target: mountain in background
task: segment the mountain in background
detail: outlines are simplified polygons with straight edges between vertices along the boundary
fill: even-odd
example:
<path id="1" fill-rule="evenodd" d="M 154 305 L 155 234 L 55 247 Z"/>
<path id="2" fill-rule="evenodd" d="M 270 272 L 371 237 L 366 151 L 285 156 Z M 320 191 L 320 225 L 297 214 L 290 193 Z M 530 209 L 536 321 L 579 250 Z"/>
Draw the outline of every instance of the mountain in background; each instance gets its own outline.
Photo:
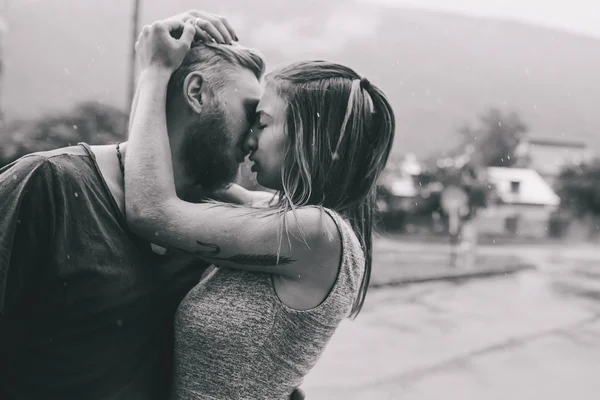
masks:
<path id="1" fill-rule="evenodd" d="M 347 64 L 383 88 L 393 102 L 398 124 L 395 154 L 413 152 L 421 156 L 450 149 L 459 139 L 456 131 L 466 123 L 476 123 L 479 114 L 491 107 L 518 111 L 529 125 L 532 136 L 585 141 L 593 150 L 600 151 L 600 40 L 515 22 L 473 18 L 450 14 L 392 8 L 338 0 L 328 1 L 305 0 L 286 3 L 270 0 L 249 3 L 239 0 L 223 0 L 208 9 L 226 15 L 235 26 L 242 43 L 262 50 L 271 67 L 303 59 L 327 59 Z M 94 99 L 126 109 L 132 2 L 112 0 L 22 0 L 11 3 L 5 12 L 9 30 L 3 34 L 3 56 L 5 64 L 1 84 L 0 99 L 7 118 L 30 118 L 71 108 L 78 102 Z M 198 2 L 190 0 L 142 0 L 142 24 L 198 6 Z"/>

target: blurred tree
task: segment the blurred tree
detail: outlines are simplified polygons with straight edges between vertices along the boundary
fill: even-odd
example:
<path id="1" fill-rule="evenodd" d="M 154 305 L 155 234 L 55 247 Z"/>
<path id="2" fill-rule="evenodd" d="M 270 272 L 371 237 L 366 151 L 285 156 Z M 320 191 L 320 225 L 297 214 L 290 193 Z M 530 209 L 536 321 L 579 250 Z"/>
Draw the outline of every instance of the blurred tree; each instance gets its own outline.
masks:
<path id="1" fill-rule="evenodd" d="M 55 116 L 44 117 L 33 121 L 21 120 L 6 124 L 0 137 L 0 167 L 28 153 L 53 149 L 71 145 L 81 142 L 85 142 L 89 144 L 103 144 L 126 140 L 127 116 L 123 111 L 114 107 L 94 102 L 86 102 L 77 106 L 70 112 Z"/>
<path id="2" fill-rule="evenodd" d="M 572 212 L 578 217 L 592 216 L 596 217 L 600 216 L 600 159 L 596 159 L 589 163 L 576 166 L 574 165 L 568 166 L 562 170 L 556 182 L 556 190 L 561 199 L 561 208 Z"/>
<path id="3" fill-rule="evenodd" d="M 458 150 L 463 152 L 465 147 L 472 147 L 473 151 L 474 163 L 484 166 L 512 167 L 525 160 L 519 160 L 518 147 L 528 130 L 527 126 L 516 112 L 505 113 L 500 110 L 495 108 L 491 108 L 480 117 L 479 126 L 474 128 L 469 125 L 466 125 L 458 131 L 463 138 L 462 148 Z"/>

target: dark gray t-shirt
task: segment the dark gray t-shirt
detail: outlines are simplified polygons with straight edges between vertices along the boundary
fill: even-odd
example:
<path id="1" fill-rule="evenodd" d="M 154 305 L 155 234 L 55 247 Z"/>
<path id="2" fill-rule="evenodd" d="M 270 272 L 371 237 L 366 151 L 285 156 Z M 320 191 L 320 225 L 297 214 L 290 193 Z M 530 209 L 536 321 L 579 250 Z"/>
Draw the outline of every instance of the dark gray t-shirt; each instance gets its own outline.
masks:
<path id="1" fill-rule="evenodd" d="M 131 233 L 101 175 L 89 147 L 82 145 L 23 157 L 0 170 L 0 399 L 76 399 L 147 400 L 167 398 L 171 379 L 173 316 L 179 302 L 198 281 L 203 269 L 196 265 L 177 268 L 163 266 L 165 258 L 153 253 L 148 244 Z"/>

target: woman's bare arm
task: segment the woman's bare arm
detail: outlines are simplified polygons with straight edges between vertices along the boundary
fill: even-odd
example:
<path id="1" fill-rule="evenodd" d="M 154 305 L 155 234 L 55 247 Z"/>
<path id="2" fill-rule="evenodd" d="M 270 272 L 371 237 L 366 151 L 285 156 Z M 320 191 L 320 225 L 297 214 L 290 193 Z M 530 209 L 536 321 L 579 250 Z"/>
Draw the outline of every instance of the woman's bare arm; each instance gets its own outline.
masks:
<path id="1" fill-rule="evenodd" d="M 260 208 L 270 206 L 276 204 L 278 197 L 276 193 L 264 191 L 251 191 L 237 184 L 232 184 L 226 188 L 215 191 L 213 196 L 215 200 L 241 205 Z"/>

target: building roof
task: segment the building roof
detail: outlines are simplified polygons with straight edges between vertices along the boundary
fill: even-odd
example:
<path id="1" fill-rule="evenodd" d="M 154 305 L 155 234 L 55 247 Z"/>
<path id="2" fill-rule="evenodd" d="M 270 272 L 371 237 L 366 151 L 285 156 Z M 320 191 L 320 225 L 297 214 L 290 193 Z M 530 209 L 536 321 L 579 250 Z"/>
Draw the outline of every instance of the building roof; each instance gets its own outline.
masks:
<path id="1" fill-rule="evenodd" d="M 560 204 L 560 199 L 555 193 L 550 186 L 542 177 L 539 173 L 532 169 L 518 168 L 489 167 L 487 170 L 490 181 L 496 186 L 497 192 L 502 201 L 506 203 L 515 204 L 550 206 L 556 206 Z M 513 192 L 512 187 L 512 182 L 518 182 L 518 190 Z"/>
<path id="2" fill-rule="evenodd" d="M 586 144 L 581 142 L 571 140 L 549 139 L 536 138 L 527 140 L 521 145 L 519 150 L 523 155 L 527 155 L 530 161 L 529 166 L 545 176 L 557 176 L 564 167 L 571 164 L 579 164 L 587 161 L 592 158 L 593 154 Z"/>
<path id="3" fill-rule="evenodd" d="M 548 138 L 536 137 L 538 138 L 530 138 L 525 141 L 531 145 L 555 147 L 568 148 L 586 149 L 587 147 L 586 143 L 582 141 L 564 139 Z"/>

